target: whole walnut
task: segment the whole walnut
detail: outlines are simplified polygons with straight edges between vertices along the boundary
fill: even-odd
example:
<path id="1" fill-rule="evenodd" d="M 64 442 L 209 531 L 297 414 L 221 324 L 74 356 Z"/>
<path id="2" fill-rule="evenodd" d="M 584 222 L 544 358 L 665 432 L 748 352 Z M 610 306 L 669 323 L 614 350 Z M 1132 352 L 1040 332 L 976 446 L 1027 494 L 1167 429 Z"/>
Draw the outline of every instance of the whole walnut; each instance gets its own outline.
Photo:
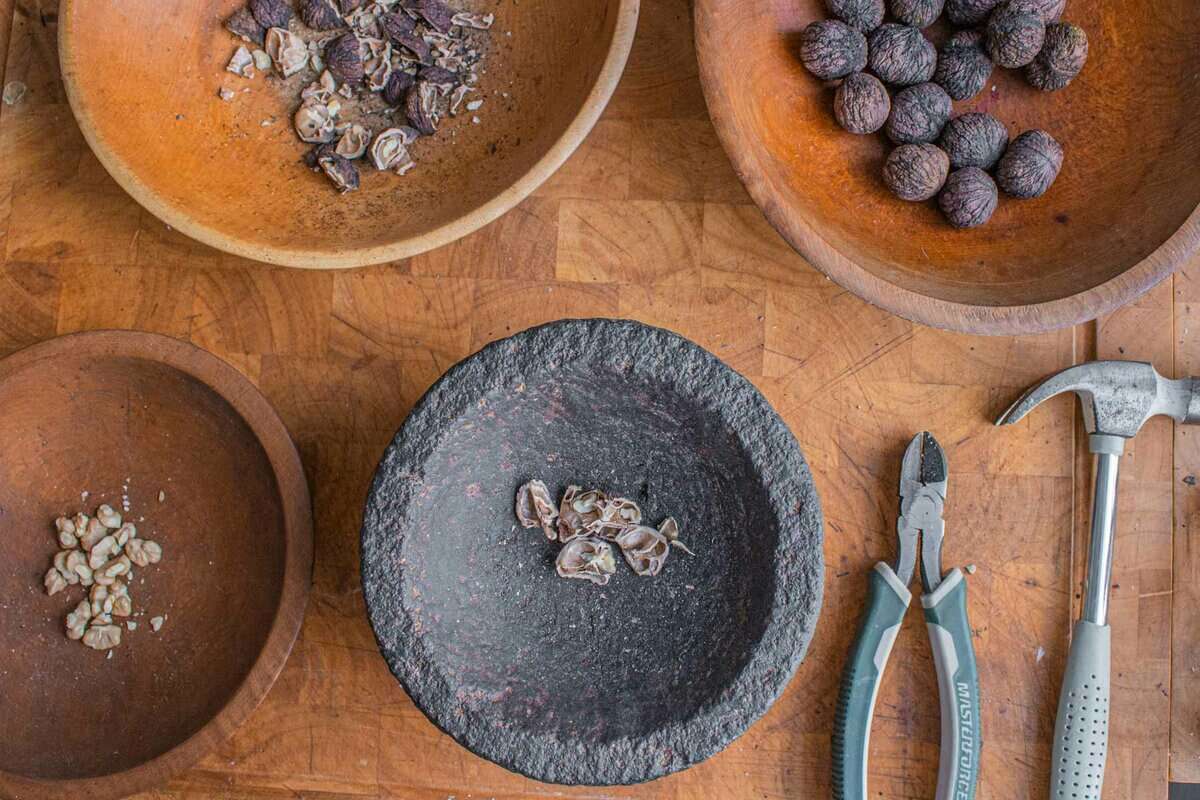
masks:
<path id="1" fill-rule="evenodd" d="M 885 7 L 884 0 L 826 0 L 826 5 L 830 13 L 847 24 L 865 34 L 871 32 L 881 24 L 885 13 Z"/>
<path id="2" fill-rule="evenodd" d="M 984 47 L 984 37 L 979 31 L 970 30 L 954 33 L 944 44 L 940 52 L 933 80 L 944 88 L 952 99 L 961 101 L 975 96 L 985 87 L 993 69 L 993 64 Z"/>
<path id="3" fill-rule="evenodd" d="M 934 144 L 904 144 L 892 150 L 885 162 L 883 170 L 884 182 L 892 192 L 902 199 L 912 201 L 922 201 L 930 199 L 938 194 L 946 180 L 949 170 L 949 160 L 945 153 Z"/>
<path id="4" fill-rule="evenodd" d="M 952 167 L 956 169 L 972 166 L 987 170 L 995 166 L 1004 153 L 1009 141 L 1008 133 L 1004 124 L 990 114 L 979 112 L 969 112 L 949 120 L 942 132 L 939 144 L 946 151 Z"/>
<path id="5" fill-rule="evenodd" d="M 907 86 L 929 81 L 934 74 L 937 58 L 936 48 L 917 28 L 886 22 L 872 33 L 869 40 L 869 64 L 872 71 L 884 82 L 899 86 Z"/>
<path id="6" fill-rule="evenodd" d="M 325 48 L 324 59 L 326 66 L 333 76 L 343 83 L 354 85 L 362 82 L 364 75 L 364 70 L 359 41 L 353 32 L 348 32 L 332 40 Z"/>
<path id="7" fill-rule="evenodd" d="M 946 0 L 945 5 L 946 16 L 953 25 L 961 27 L 970 27 L 978 25 L 984 22 L 992 11 L 1003 0 Z"/>
<path id="8" fill-rule="evenodd" d="M 939 197 L 939 206 L 951 225 L 957 228 L 970 228 L 985 224 L 990 218 L 998 205 L 998 194 L 996 184 L 988 174 L 978 167 L 967 167 L 950 173 Z"/>
<path id="9" fill-rule="evenodd" d="M 1047 24 L 1054 22 L 1060 19 L 1065 9 L 1066 4 L 1066 0 L 1032 0 L 1031 4 Z"/>
<path id="10" fill-rule="evenodd" d="M 918 28 L 926 28 L 933 24 L 943 13 L 945 0 L 890 0 L 890 8 L 893 17 L 901 23 Z"/>
<path id="11" fill-rule="evenodd" d="M 345 26 L 337 8 L 332 0 L 298 0 L 298 12 L 301 19 L 307 27 L 320 31 L 331 30 Z"/>
<path id="12" fill-rule="evenodd" d="M 1031 130 L 1021 134 L 1010 144 L 998 163 L 996 171 L 996 181 L 1007 194 L 1019 198 L 1035 198 L 1045 193 L 1054 182 L 1061 168 L 1064 154 L 1061 145 L 1045 131 Z"/>
<path id="13" fill-rule="evenodd" d="M 1051 23 L 1047 27 L 1044 45 L 1033 62 L 1024 68 L 1026 80 L 1033 86 L 1044 91 L 1052 91 L 1064 88 L 1080 73 L 1088 57 L 1088 38 L 1083 29 L 1072 23 Z"/>
<path id="14" fill-rule="evenodd" d="M 1008 68 L 1022 67 L 1032 62 L 1042 48 L 1045 38 L 1046 26 L 1035 0 L 1009 0 L 994 10 L 989 18 L 986 31 L 986 42 L 989 54 L 995 64 Z"/>
<path id="15" fill-rule="evenodd" d="M 268 29 L 273 27 L 286 29 L 292 17 L 292 9 L 287 0 L 249 0 L 247 6 L 259 24 Z"/>
<path id="16" fill-rule="evenodd" d="M 858 134 L 869 134 L 877 131 L 885 125 L 891 108 L 891 100 L 887 89 L 879 79 L 872 75 L 862 72 L 856 72 L 846 77 L 839 86 L 836 92 L 834 102 L 834 113 L 838 123 L 847 131 Z"/>
<path id="17" fill-rule="evenodd" d="M 935 83 L 927 82 L 903 89 L 895 96 L 885 129 L 886 135 L 896 144 L 911 143 L 928 143 L 936 140 L 950 117 L 952 110 L 952 101 L 949 95 Z"/>
<path id="18" fill-rule="evenodd" d="M 799 55 L 804 65 L 814 76 L 826 80 L 833 80 L 861 70 L 865 67 L 867 59 L 867 41 L 863 33 L 840 21 L 834 20 L 821 20 L 812 23 L 803 30 Z"/>

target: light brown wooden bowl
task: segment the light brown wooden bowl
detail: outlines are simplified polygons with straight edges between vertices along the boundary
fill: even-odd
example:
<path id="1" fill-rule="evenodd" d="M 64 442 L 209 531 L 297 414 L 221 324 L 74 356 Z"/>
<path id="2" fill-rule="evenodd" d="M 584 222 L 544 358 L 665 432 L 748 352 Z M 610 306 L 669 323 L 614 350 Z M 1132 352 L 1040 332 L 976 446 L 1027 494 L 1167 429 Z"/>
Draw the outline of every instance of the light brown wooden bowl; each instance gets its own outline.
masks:
<path id="1" fill-rule="evenodd" d="M 0 527 L 5 545 L 0 567 L 0 709 L 6 732 L 0 752 L 0 797 L 27 800 L 120 797 L 145 789 L 186 768 L 226 738 L 254 709 L 276 679 L 298 634 L 309 591 L 313 554 L 311 502 L 299 458 L 285 428 L 264 397 L 232 367 L 188 343 L 145 333 L 107 331 L 66 336 L 37 345 L 0 360 Z M 118 510 L 127 492 L 139 534 L 163 544 L 163 562 L 136 571 L 130 586 L 139 628 L 126 632 L 110 658 L 64 637 L 64 617 L 85 595 L 81 586 L 48 597 L 40 582 L 58 548 L 51 520 L 106 501 Z M 148 621 L 157 614 L 167 618 L 156 634 Z"/>
<path id="2" fill-rule="evenodd" d="M 774 226 L 811 263 L 850 291 L 896 314 L 933 326 L 977 333 L 1037 332 L 1093 318 L 1143 293 L 1185 262 L 1200 242 L 1200 73 L 1194 63 L 1200 48 L 1200 4 L 1193 0 L 1069 0 L 1065 18 L 1083 26 L 1090 37 L 1090 59 L 1082 74 L 1064 90 L 1046 95 L 1026 85 L 1019 71 L 996 70 L 985 92 L 954 111 L 986 110 L 1006 122 L 1012 136 L 1027 128 L 1045 128 L 1065 146 L 1065 164 L 1049 193 L 1034 201 L 1003 198 L 990 224 L 964 232 L 949 227 L 934 203 L 909 204 L 892 197 L 879 176 L 887 148 L 882 135 L 856 136 L 839 129 L 832 115 L 833 90 L 804 71 L 797 54 L 800 31 L 811 21 L 828 16 L 820 0 L 696 0 L 695 15 L 700 70 L 709 109 L 718 134 L 748 190 Z"/>
<path id="3" fill-rule="evenodd" d="M 469 112 L 444 121 L 436 141 L 423 140 L 413 147 L 418 166 L 403 178 L 365 167 L 360 191 L 342 196 L 299 162 L 308 147 L 293 134 L 291 119 L 298 102 L 297 89 L 261 75 L 249 81 L 224 71 L 238 43 L 221 22 L 245 0 L 61 0 L 59 32 L 60 58 L 67 96 L 86 139 L 109 172 L 138 201 L 166 223 L 207 244 L 246 257 L 284 265 L 315 268 L 351 267 L 400 259 L 450 242 L 491 222 L 527 196 L 565 161 L 590 131 L 618 83 L 635 34 L 639 0 L 456 0 L 455 6 L 491 10 L 497 17 L 480 87 L 486 98 L 475 126 Z M 252 89 L 226 103 L 216 95 L 221 87 Z"/>

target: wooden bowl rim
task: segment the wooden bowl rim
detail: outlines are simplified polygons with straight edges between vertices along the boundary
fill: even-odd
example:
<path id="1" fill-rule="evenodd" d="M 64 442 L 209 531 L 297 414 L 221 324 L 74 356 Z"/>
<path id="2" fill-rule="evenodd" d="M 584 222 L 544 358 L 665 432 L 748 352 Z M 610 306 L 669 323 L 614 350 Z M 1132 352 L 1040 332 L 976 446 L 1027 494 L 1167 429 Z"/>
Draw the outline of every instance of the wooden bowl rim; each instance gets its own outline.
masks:
<path id="1" fill-rule="evenodd" d="M 1072 295 L 1040 303 L 999 306 L 955 302 L 921 294 L 879 277 L 842 254 L 811 221 L 786 213 L 775 200 L 778 195 L 767 171 L 761 168 L 760 143 L 743 136 L 730 121 L 735 114 L 720 87 L 725 77 L 711 56 L 714 46 L 711 42 L 714 21 L 722 17 L 722 9 L 731 0 L 696 0 L 693 18 L 701 84 L 709 114 L 723 148 L 752 199 L 783 238 L 813 266 L 840 285 L 866 301 L 896 315 L 924 325 L 971 334 L 1008 335 L 1039 333 L 1095 319 L 1142 295 L 1179 268 L 1200 248 L 1200 205 L 1177 230 L 1144 259 L 1105 282 Z"/>
<path id="2" fill-rule="evenodd" d="M 205 244 L 242 257 L 283 266 L 313 269 L 345 269 L 400 260 L 448 244 L 494 221 L 522 201 L 562 166 L 592 130 L 618 85 L 634 41 L 641 0 L 616 0 L 618 16 L 606 56 L 593 86 L 576 116 L 544 155 L 516 181 L 484 204 L 433 230 L 384 245 L 328 251 L 267 246 L 230 235 L 192 219 L 187 209 L 167 202 L 136 175 L 98 133 L 89 107 L 80 97 L 76 83 L 76 54 L 72 46 L 73 8 L 79 0 L 61 0 L 58 42 L 61 74 L 70 106 L 87 143 L 110 175 L 136 201 L 168 225 Z"/>
<path id="3" fill-rule="evenodd" d="M 0 360 L 0 384 L 17 373 L 62 356 L 112 356 L 142 359 L 169 366 L 195 379 L 229 403 L 257 437 L 272 466 L 284 514 L 285 558 L 282 587 L 276 614 L 262 649 L 237 690 L 221 709 L 195 733 L 163 754 L 132 768 L 104 776 L 58 780 L 32 778 L 0 770 L 0 797 L 28 800 L 57 800 L 64 797 L 117 798 L 148 789 L 187 769 L 227 738 L 256 708 L 278 678 L 300 632 L 310 591 L 313 556 L 313 527 L 311 499 L 299 455 L 286 428 L 269 402 L 245 376 L 218 357 L 187 342 L 156 334 L 118 330 L 98 330 L 65 335 L 30 346 Z"/>

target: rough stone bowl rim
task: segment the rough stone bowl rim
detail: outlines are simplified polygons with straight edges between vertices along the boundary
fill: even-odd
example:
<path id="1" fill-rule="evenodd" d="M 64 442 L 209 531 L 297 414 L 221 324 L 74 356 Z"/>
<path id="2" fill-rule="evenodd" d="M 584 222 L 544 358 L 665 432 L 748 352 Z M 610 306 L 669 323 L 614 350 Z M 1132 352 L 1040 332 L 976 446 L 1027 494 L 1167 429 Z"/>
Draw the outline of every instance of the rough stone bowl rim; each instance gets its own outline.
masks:
<path id="1" fill-rule="evenodd" d="M 824 599 L 823 517 L 811 472 L 792 432 L 753 384 L 704 348 L 671 331 L 626 319 L 563 319 L 530 328 L 491 343 L 451 367 L 423 394 L 389 445 L 374 474 L 365 507 L 361 532 L 361 580 L 370 623 L 387 667 L 423 714 L 437 727 L 473 753 L 512 771 L 543 782 L 567 785 L 627 785 L 651 780 L 690 767 L 721 751 L 766 713 L 786 688 L 806 654 Z M 720 391 L 731 393 L 714 407 L 719 411 L 732 401 L 748 403 L 764 411 L 758 431 L 733 428 L 752 458 L 757 472 L 777 476 L 763 487 L 780 524 L 771 615 L 743 670 L 718 698 L 684 721 L 672 723 L 645 736 L 595 743 L 568 742 L 511 728 L 500 731 L 484 717 L 449 702 L 455 691 L 434 671 L 406 614 L 385 606 L 377 585 L 390 578 L 404 584 L 404 570 L 389 574 L 383 565 L 403 549 L 403 520 L 389 523 L 379 504 L 390 475 L 415 482 L 416 470 L 438 447 L 448 420 L 457 419 L 478 397 L 506 384 L 492 368 L 503 359 L 541 352 L 547 346 L 603 359 L 633 375 L 650 352 L 682 351 L 705 376 L 690 375 L 688 393 L 700 401 L 714 401 Z M 647 345 L 619 363 L 613 362 L 613 337 L 635 337 Z M 665 762 L 653 756 L 682 741 L 696 742 L 685 754 Z M 487 381 L 468 394 L 455 396 L 456 385 L 482 377 Z M 780 558 L 788 548 L 808 548 L 808 558 Z M 674 383 L 677 377 L 659 371 L 652 377 Z M 406 509 L 412 496 L 397 504 Z"/>

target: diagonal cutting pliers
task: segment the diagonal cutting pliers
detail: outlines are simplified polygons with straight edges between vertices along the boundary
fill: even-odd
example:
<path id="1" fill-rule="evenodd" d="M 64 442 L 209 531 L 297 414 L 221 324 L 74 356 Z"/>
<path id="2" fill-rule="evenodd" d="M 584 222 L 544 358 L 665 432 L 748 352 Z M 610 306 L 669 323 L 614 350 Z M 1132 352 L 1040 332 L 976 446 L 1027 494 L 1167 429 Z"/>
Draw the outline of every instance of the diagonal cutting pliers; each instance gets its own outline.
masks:
<path id="1" fill-rule="evenodd" d="M 941 569 L 941 548 L 944 535 L 943 509 L 946 497 L 947 469 L 944 453 L 930 432 L 916 434 L 904 452 L 900 480 L 900 515 L 897 521 L 899 552 L 895 567 L 880 561 L 870 574 L 867 610 L 846 666 L 839 698 L 833 738 L 833 797 L 837 800 L 865 800 L 870 728 L 882 675 L 912 596 L 908 588 L 919 560 L 923 593 L 921 601 L 931 642 L 937 674 L 941 716 L 941 745 L 936 800 L 972 800 L 975 796 L 981 748 L 978 675 L 966 608 L 966 585 L 962 571 L 956 568 L 943 575 Z"/>

